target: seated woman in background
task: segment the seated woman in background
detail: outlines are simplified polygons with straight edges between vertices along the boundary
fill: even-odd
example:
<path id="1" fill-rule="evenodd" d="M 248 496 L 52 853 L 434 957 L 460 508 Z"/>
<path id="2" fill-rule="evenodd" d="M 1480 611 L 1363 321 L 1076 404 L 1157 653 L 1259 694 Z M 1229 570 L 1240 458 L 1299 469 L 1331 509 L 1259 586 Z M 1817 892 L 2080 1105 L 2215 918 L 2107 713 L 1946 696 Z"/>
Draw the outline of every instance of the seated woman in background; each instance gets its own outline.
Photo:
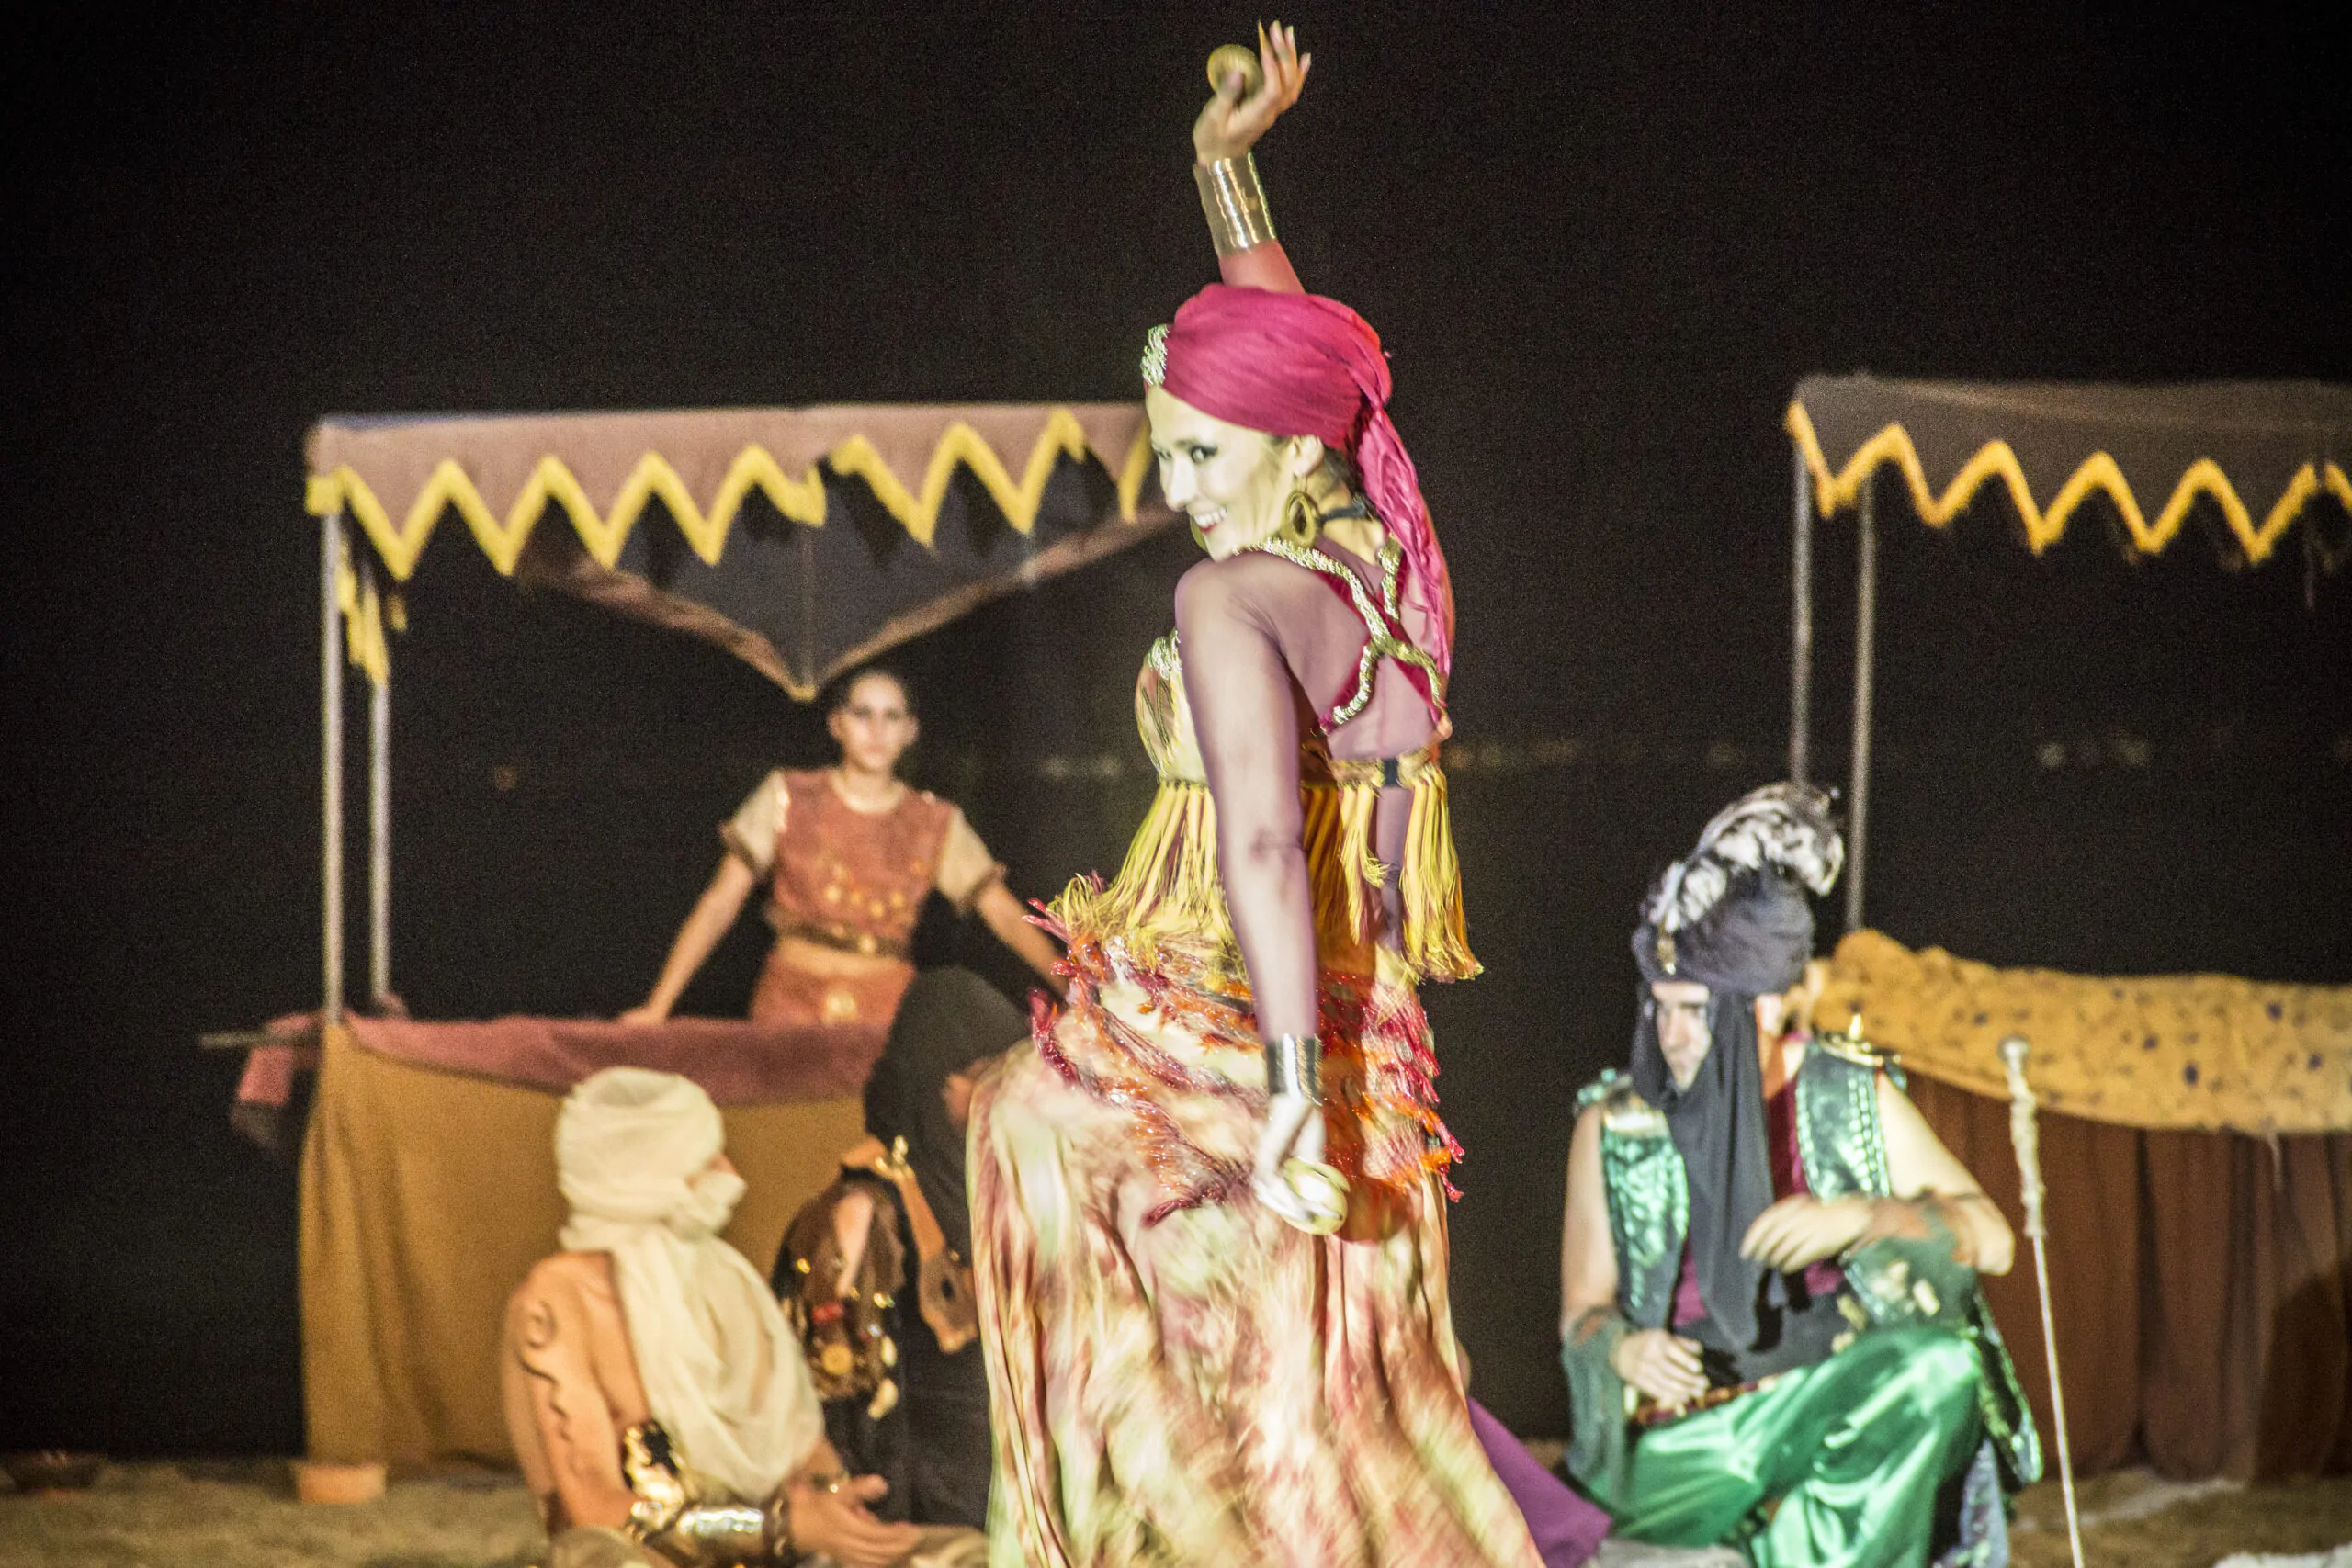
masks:
<path id="1" fill-rule="evenodd" d="M 739 915 L 755 883 L 767 880 L 776 942 L 754 991 L 750 1017 L 766 1024 L 886 1028 L 914 973 L 909 948 L 922 902 L 935 889 L 962 914 L 977 910 L 998 937 L 1056 989 L 1054 944 L 1024 918 L 1022 903 L 1003 884 L 1003 873 L 956 806 L 899 781 L 897 767 L 920 731 L 912 696 L 900 677 L 884 668 L 870 667 L 845 677 L 832 691 L 826 724 L 842 754 L 836 767 L 815 771 L 777 770 L 768 774 L 720 831 L 728 852 L 681 930 L 648 1000 L 620 1016 L 625 1023 L 660 1023 Z"/>
<path id="2" fill-rule="evenodd" d="M 996 989 L 967 969 L 943 968 L 920 973 L 907 990 L 865 1094 L 867 1139 L 843 1156 L 842 1179 L 800 1211 L 776 1259 L 772 1282 L 806 1346 L 829 1437 L 848 1465 L 888 1483 L 878 1515 L 923 1524 L 984 1527 L 990 1472 L 989 1395 L 969 1275 L 970 1224 L 965 1188 L 965 1132 L 974 1084 L 998 1055 L 1029 1035 L 1029 1021 Z M 910 1275 L 915 1283 L 914 1312 L 905 1301 Z"/>

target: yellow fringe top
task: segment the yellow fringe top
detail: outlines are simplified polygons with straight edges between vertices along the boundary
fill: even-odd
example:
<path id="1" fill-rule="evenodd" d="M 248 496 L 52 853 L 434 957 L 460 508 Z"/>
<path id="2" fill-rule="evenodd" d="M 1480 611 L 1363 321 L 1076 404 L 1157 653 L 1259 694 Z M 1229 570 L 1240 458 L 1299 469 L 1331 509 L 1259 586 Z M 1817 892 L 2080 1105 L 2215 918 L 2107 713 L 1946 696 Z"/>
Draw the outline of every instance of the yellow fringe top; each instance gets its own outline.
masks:
<path id="1" fill-rule="evenodd" d="M 1232 929 L 1217 864 L 1216 813 L 1183 688 L 1176 637 L 1172 632 L 1155 644 L 1138 678 L 1136 704 L 1139 732 L 1159 778 L 1158 792 L 1114 881 L 1106 887 L 1090 877 L 1072 882 L 1053 908 L 1073 935 L 1123 940 L 1137 960 L 1151 964 L 1164 946 L 1205 962 L 1215 984 L 1240 986 L 1246 974 Z M 1309 735 L 1302 745 L 1303 840 L 1313 889 L 1320 968 L 1368 976 L 1375 969 L 1380 895 L 1390 872 L 1373 853 L 1373 831 L 1385 764 L 1332 759 L 1320 735 Z M 1468 978 L 1480 971 L 1466 941 L 1458 863 L 1452 837 L 1446 783 L 1434 739 L 1422 752 L 1396 761 L 1395 784 L 1411 790 L 1410 814 L 1399 878 L 1403 908 L 1402 956 L 1417 980 Z"/>

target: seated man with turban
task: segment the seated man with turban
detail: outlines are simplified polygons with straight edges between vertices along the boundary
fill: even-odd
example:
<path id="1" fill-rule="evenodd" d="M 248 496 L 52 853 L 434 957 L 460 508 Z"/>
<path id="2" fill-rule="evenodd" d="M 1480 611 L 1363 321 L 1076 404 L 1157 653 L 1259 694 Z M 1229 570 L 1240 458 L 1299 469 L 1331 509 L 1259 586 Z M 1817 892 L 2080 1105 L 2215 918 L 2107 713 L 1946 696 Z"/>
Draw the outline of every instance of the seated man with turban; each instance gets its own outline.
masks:
<path id="1" fill-rule="evenodd" d="M 845 1478 L 829 1444 L 799 1345 L 760 1274 L 718 1235 L 745 1187 L 723 1155 L 721 1117 L 701 1088 L 676 1075 L 617 1066 L 585 1078 L 564 1101 L 555 1135 L 559 1184 L 572 1213 L 560 1236 L 565 1251 L 539 1262 L 510 1301 L 502 1369 L 508 1428 L 553 1540 L 548 1568 L 794 1563 L 815 1559 L 869 1568 L 900 1562 L 922 1541 L 918 1529 L 876 1520 L 866 1506 L 885 1491 L 876 1477 Z"/>
<path id="2" fill-rule="evenodd" d="M 1807 1023 L 1820 981 L 1806 891 L 1826 893 L 1842 865 L 1842 844 L 1819 791 L 1777 784 L 1728 807 L 1651 891 L 1634 945 L 1643 980 L 1630 1074 L 1611 1070 L 1582 1092 L 1569 1159 L 1563 1264 L 1563 1356 L 1573 1404 L 1569 1472 L 1611 1516 L 1615 1534 L 1666 1545 L 1736 1544 L 1758 1568 L 1902 1568 L 2006 1562 L 2003 1494 L 2039 1476 L 2039 1441 L 1975 1280 L 2011 1266 L 2011 1229 L 1905 1095 L 1898 1067 L 1859 1035 L 1812 1036 Z"/>

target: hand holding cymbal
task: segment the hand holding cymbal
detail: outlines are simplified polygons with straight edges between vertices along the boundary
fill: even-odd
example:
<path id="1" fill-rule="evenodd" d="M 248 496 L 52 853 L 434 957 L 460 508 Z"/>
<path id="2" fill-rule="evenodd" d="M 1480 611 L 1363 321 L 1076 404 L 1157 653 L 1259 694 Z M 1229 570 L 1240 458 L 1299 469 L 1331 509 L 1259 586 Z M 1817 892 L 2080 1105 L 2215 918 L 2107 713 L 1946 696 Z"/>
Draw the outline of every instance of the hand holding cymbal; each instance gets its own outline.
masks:
<path id="1" fill-rule="evenodd" d="M 1235 72 L 1240 72 L 1242 80 L 1235 98 L 1245 100 L 1253 96 L 1262 87 L 1265 78 L 1257 52 L 1246 46 L 1227 43 L 1214 50 L 1207 59 L 1206 73 L 1213 93 L 1225 96 L 1227 82 Z"/>
<path id="2" fill-rule="evenodd" d="M 1223 45 L 1209 56 L 1208 74 L 1216 93 L 1195 121 L 1193 136 L 1196 156 L 1204 164 L 1242 157 L 1281 114 L 1297 100 L 1312 59 L 1298 52 L 1294 29 L 1278 22 L 1261 27 L 1255 55 L 1243 45 Z"/>

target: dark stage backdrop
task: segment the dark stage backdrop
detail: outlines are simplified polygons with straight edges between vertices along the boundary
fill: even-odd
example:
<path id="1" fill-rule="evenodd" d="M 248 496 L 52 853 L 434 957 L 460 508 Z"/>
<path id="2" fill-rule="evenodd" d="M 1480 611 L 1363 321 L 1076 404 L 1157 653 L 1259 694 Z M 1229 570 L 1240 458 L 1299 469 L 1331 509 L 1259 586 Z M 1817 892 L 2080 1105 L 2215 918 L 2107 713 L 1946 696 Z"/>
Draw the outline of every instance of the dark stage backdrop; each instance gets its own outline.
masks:
<path id="1" fill-rule="evenodd" d="M 1131 396 L 1141 333 L 1213 272 L 1184 164 L 1207 48 L 1247 32 L 1247 10 L 980 7 L 851 18 L 838 6 L 236 7 L 173 20 L 57 8 L 19 26 L 10 60 L 6 378 L 9 565 L 0 582 L 11 928 L 0 1139 L 0 1448 L 291 1449 L 299 1443 L 292 1173 L 232 1139 L 223 1118 L 236 1065 L 193 1042 L 316 998 L 315 533 L 299 511 L 300 432 L 320 412 Z M 1622 1054 L 1631 1021 L 1625 930 L 1643 883 L 1729 795 L 1777 774 L 1785 728 L 1788 455 L 1777 422 L 1797 376 L 1816 369 L 1981 378 L 2352 377 L 2346 107 L 2318 35 L 2204 16 L 2154 21 L 2039 4 L 1950 10 L 1530 7 L 1521 17 L 1312 5 L 1297 19 L 1317 59 L 1308 98 L 1264 149 L 1267 184 L 1301 272 L 1380 325 L 1462 600 L 1456 816 L 1484 979 L 1433 995 L 1448 1115 L 1471 1151 L 1455 1220 L 1455 1303 L 1482 1398 L 1525 1432 L 1558 1431 L 1565 1401 L 1553 1357 L 1560 1175 L 1574 1088 Z M 2352 981 L 2352 576 L 2313 580 L 2301 554 L 2234 574 L 2198 543 L 2133 566 L 2086 526 L 2036 561 L 1994 501 L 1937 536 L 1887 508 L 1872 917 L 1899 939 L 2001 963 Z M 713 826 L 768 765 L 822 755 L 814 718 L 719 655 L 498 581 L 458 536 L 428 550 L 397 643 L 397 979 L 420 1013 L 608 1012 L 638 998 L 717 852 Z M 959 798 L 1028 894 L 1115 862 L 1148 795 L 1128 685 L 1190 549 L 1181 534 L 933 635 L 904 655 L 927 706 L 917 777 Z M 1824 532 L 1823 763 L 1841 769 L 1850 525 Z M 747 924 L 688 999 L 701 1010 L 740 1007 L 759 953 Z M 976 931 L 937 938 L 1014 982 Z"/>

